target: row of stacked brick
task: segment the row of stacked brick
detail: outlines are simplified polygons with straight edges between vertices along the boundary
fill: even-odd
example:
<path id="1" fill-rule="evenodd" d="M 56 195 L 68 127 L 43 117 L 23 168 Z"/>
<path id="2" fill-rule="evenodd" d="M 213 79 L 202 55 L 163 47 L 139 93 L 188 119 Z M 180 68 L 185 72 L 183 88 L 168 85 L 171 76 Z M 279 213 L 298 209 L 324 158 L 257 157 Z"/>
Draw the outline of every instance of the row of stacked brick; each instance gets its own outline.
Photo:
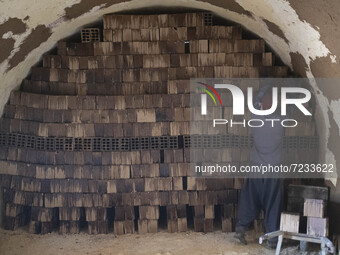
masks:
<path id="1" fill-rule="evenodd" d="M 190 100 L 190 77 L 286 77 L 288 67 L 275 65 L 273 53 L 265 51 L 264 41 L 259 39 L 242 40 L 242 29 L 237 26 L 213 26 L 211 16 L 205 13 L 153 15 L 104 15 L 104 42 L 82 43 L 58 42 L 57 55 L 47 54 L 43 56 L 42 67 L 33 67 L 31 76 L 22 83 L 21 91 L 13 91 L 3 117 L 0 121 L 0 181 L 4 189 L 5 217 L 5 228 L 12 229 L 28 222 L 31 233 L 47 233 L 58 227 L 61 233 L 77 233 L 84 227 L 92 234 L 113 232 L 117 234 L 156 232 L 165 227 L 170 233 L 190 229 L 207 232 L 217 229 L 229 232 L 234 228 L 239 192 L 243 179 L 232 178 L 216 179 L 190 177 L 190 148 L 214 153 L 214 160 L 238 165 L 249 160 L 250 150 L 252 143 L 250 128 L 238 127 L 225 129 L 223 134 L 202 135 L 198 134 L 191 136 L 194 126 L 190 126 L 191 113 L 198 119 L 200 113 L 200 101 Z M 317 141 L 313 119 L 297 114 L 301 128 L 287 131 L 284 140 L 285 153 L 302 162 L 315 162 L 317 150 Z M 213 112 L 222 118 L 232 118 L 231 97 L 225 99 L 224 107 Z M 256 230 L 261 231 L 264 225 L 261 218 L 255 221 Z M 199 125 L 207 124 L 203 118 Z M 259 84 L 254 84 L 255 94 Z M 193 107 L 189 102 L 196 102 Z"/>
<path id="2" fill-rule="evenodd" d="M 204 125 L 209 126 L 211 118 L 231 119 L 233 108 L 229 105 L 216 109 L 212 108 L 214 114 L 206 120 L 200 114 L 199 100 L 194 100 L 200 96 L 192 98 L 189 94 L 153 95 L 105 96 L 52 96 L 22 92 L 11 92 L 10 105 L 6 105 L 5 115 L 0 122 L 0 132 L 16 132 L 33 135 L 63 137 L 79 137 L 110 136 L 114 137 L 141 136 L 188 135 L 190 131 L 190 119 L 195 118 L 196 122 L 191 124 L 191 134 L 198 134 L 201 129 L 193 125 Z M 311 117 L 303 115 L 300 111 L 296 111 L 294 118 L 299 121 L 299 128 L 286 128 L 286 136 L 315 136 L 315 126 Z M 223 130 L 224 134 L 251 135 L 251 129 L 247 126 L 238 126 Z M 211 134 L 221 134 L 219 130 L 211 130 Z M 245 118 L 250 119 L 250 113 L 246 112 Z M 190 107 L 193 102 L 194 106 Z"/>
<path id="3" fill-rule="evenodd" d="M 231 232 L 233 223 L 235 218 L 235 204 L 224 204 L 216 206 L 212 205 L 199 205 L 195 206 L 177 205 L 168 205 L 164 206 L 152 205 L 130 206 L 116 206 L 111 208 L 99 207 L 64 207 L 56 208 L 34 207 L 29 208 L 21 205 L 7 203 L 5 209 L 5 228 L 12 229 L 29 222 L 29 232 L 34 233 L 48 233 L 55 230 L 59 227 L 59 233 L 78 233 L 82 230 L 87 230 L 89 234 L 104 234 L 112 232 L 118 235 L 123 234 L 136 233 L 154 233 L 160 230 L 167 230 L 169 232 L 182 232 L 191 229 L 198 232 L 211 232 L 217 229 L 227 232 Z M 256 219 L 256 230 L 261 231 L 259 225 L 263 224 L 262 219 Z"/>

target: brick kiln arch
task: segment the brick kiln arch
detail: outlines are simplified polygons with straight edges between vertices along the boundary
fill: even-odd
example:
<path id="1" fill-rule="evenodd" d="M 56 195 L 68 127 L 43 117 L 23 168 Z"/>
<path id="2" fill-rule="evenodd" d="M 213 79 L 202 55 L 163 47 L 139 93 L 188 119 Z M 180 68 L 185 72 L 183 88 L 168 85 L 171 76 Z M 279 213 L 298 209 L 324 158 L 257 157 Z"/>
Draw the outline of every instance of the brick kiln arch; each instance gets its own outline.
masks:
<path id="1" fill-rule="evenodd" d="M 32 67 L 32 75 L 24 79 L 20 91 L 13 91 L 5 108 L 0 128 L 0 160 L 1 182 L 4 188 L 5 215 L 4 228 L 11 229 L 29 222 L 29 230 L 34 233 L 47 233 L 58 227 L 61 233 L 78 233 L 82 223 L 86 223 L 88 232 L 92 234 L 113 231 L 117 234 L 154 232 L 158 232 L 158 223 L 164 223 L 169 232 L 185 231 L 191 222 L 195 231 L 213 232 L 214 221 L 219 222 L 223 232 L 233 230 L 241 179 L 197 179 L 189 177 L 188 152 L 190 143 L 189 130 L 189 77 L 286 77 L 288 70 L 287 66 L 275 65 L 275 54 L 266 50 L 264 39 L 244 39 L 241 26 L 213 26 L 208 20 L 210 13 L 195 13 L 152 15 L 104 15 L 104 42 L 77 43 L 60 41 L 55 54 L 44 54 L 42 66 Z M 298 133 L 287 133 L 285 148 L 291 159 L 299 156 L 300 161 L 312 162 L 316 160 L 317 146 L 313 119 L 304 119 L 305 127 Z M 251 142 L 250 133 L 235 129 L 225 135 L 232 143 L 226 145 L 233 155 L 232 161 L 248 161 Z M 256 221 L 256 228 L 261 229 L 262 219 Z"/>

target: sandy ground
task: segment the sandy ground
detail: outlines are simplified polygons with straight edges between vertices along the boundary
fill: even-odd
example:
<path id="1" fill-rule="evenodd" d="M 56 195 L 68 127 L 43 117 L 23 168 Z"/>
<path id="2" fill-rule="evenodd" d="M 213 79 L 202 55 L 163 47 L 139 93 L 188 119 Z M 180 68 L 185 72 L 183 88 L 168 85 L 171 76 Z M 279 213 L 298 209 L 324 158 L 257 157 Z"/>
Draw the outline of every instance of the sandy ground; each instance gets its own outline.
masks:
<path id="1" fill-rule="evenodd" d="M 72 235 L 61 235 L 57 233 L 53 233 L 44 235 L 33 235 L 24 230 L 8 231 L 0 229 L 0 255 L 11 255 L 16 254 L 20 255 L 33 254 L 53 255 L 60 254 L 67 255 L 82 254 L 89 254 L 104 255 L 108 254 L 117 255 L 190 255 L 256 255 L 261 254 L 265 255 L 274 254 L 274 251 L 269 250 L 257 243 L 257 238 L 252 233 L 247 237 L 249 244 L 246 246 L 241 245 L 233 239 L 233 233 L 229 233 L 215 232 L 206 234 L 194 232 L 178 233 L 172 233 L 162 232 L 154 234 L 137 235 L 139 234 L 130 235 L 116 236 L 112 234 L 102 235 L 90 235 L 83 233 Z M 293 246 L 284 249 L 281 254 L 287 255 L 294 254 L 308 254 L 299 252 L 297 246 Z"/>

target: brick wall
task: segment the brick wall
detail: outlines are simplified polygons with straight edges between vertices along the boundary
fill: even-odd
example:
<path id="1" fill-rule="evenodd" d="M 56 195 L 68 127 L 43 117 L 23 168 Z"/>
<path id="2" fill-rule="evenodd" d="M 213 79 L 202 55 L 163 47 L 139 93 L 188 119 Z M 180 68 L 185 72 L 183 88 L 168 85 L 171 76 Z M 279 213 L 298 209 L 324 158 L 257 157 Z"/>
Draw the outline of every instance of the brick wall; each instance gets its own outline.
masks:
<path id="1" fill-rule="evenodd" d="M 0 122 L 0 175 L 3 188 L 5 209 L 4 226 L 10 230 L 29 222 L 29 231 L 33 233 L 47 233 L 58 227 L 61 233 L 78 233 L 83 223 L 91 234 L 113 232 L 117 234 L 155 232 L 164 227 L 170 232 L 185 231 L 189 228 L 206 232 L 220 229 L 228 233 L 234 229 L 239 193 L 243 179 L 197 179 L 189 176 L 189 148 L 192 143 L 198 146 L 208 142 L 218 151 L 221 147 L 231 152 L 230 160 L 237 164 L 249 160 L 252 138 L 248 129 L 231 129 L 223 137 L 189 137 L 190 104 L 189 95 L 189 79 L 196 77 L 287 77 L 288 67 L 275 65 L 275 55 L 265 51 L 265 43 L 262 39 L 242 40 L 242 29 L 238 26 L 213 26 L 209 14 L 199 13 L 165 15 L 104 15 L 103 42 L 83 43 L 58 42 L 58 55 L 46 54 L 41 67 L 33 67 L 31 76 L 23 81 L 21 91 L 13 91 Z M 317 150 L 317 141 L 313 119 L 297 116 L 304 128 L 294 132 L 287 131 L 284 144 L 285 152 L 293 161 L 312 162 L 316 160 Z M 263 231 L 263 222 L 261 214 L 253 226 L 258 231 Z M 226 105 L 224 110 L 226 114 L 230 113 L 232 105 Z"/>

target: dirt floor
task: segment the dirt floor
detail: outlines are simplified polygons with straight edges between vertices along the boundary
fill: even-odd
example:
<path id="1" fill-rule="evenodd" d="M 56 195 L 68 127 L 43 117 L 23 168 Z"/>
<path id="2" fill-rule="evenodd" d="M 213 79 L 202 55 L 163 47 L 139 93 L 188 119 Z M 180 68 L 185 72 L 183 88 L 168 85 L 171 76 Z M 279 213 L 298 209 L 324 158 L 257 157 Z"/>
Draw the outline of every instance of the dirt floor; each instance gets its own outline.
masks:
<path id="1" fill-rule="evenodd" d="M 53 255 L 60 254 L 67 255 L 82 254 L 89 254 L 104 255 L 108 254 L 117 255 L 204 255 L 256 255 L 261 254 L 265 255 L 274 254 L 274 251 L 269 250 L 258 244 L 258 240 L 254 234 L 250 233 L 247 237 L 249 244 L 246 246 L 241 245 L 233 239 L 233 233 L 229 233 L 215 232 L 206 234 L 194 232 L 178 233 L 172 233 L 162 232 L 154 234 L 137 235 L 139 234 L 130 235 L 116 236 L 112 234 L 102 235 L 89 235 L 84 233 L 73 235 L 61 235 L 57 233 L 53 233 L 44 235 L 36 235 L 30 234 L 25 230 L 7 231 L 0 228 L 0 255 L 11 255 L 16 254 L 20 255 L 33 254 Z M 319 254 L 317 253 L 303 253 L 299 252 L 298 247 L 293 245 L 284 249 L 281 254 L 287 255 L 296 254 Z"/>

